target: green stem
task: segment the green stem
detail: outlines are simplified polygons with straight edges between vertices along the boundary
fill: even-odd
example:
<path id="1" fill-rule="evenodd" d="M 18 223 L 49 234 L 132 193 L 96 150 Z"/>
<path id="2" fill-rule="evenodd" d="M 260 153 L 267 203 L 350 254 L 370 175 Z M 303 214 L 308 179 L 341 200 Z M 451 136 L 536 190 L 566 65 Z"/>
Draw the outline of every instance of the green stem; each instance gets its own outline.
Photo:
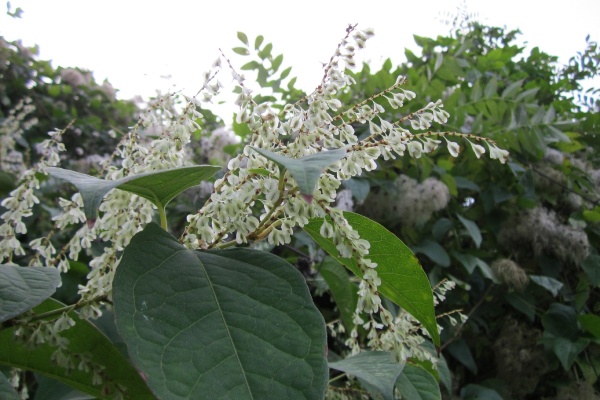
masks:
<path id="1" fill-rule="evenodd" d="M 161 205 L 158 206 L 158 207 L 160 219 L 160 224 L 162 228 L 166 231 L 168 230 L 167 221 L 165 210 L 163 206 Z"/>

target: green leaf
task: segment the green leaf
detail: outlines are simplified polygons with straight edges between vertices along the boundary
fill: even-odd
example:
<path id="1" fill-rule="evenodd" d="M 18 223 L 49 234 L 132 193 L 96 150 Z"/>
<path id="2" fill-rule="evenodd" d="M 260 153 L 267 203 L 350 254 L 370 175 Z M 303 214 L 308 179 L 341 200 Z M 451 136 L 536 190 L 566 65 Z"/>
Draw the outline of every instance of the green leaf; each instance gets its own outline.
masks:
<path id="1" fill-rule="evenodd" d="M 69 370 L 57 366 L 51 357 L 57 348 L 44 343 L 34 348 L 26 346 L 21 342 L 14 339 L 14 327 L 0 330 L 0 364 L 22 369 L 38 372 L 83 392 L 102 399 L 113 399 L 116 387 L 124 388 L 123 398 L 134 400 L 150 400 L 155 398 L 148 389 L 140 375 L 104 334 L 88 321 L 80 320 L 76 312 L 70 312 L 69 316 L 75 321 L 75 325 L 60 334 L 68 341 L 68 352 L 76 354 L 85 355 L 90 358 L 91 362 L 103 367 L 103 385 L 93 385 L 93 371 L 86 372 L 77 368 Z M 32 310 L 37 315 L 62 308 L 64 305 L 50 298 Z M 75 366 L 79 363 L 78 359 L 73 359 Z"/>
<path id="2" fill-rule="evenodd" d="M 487 388 L 483 386 L 474 384 L 470 384 L 461 389 L 461 400 L 503 400 L 501 396 L 495 390 Z"/>
<path id="3" fill-rule="evenodd" d="M 281 65 L 281 64 L 283 60 L 283 55 L 279 55 L 272 61 L 271 68 L 274 70 L 272 71 L 277 71 Z"/>
<path id="4" fill-rule="evenodd" d="M 169 202 L 180 193 L 189 188 L 198 185 L 200 181 L 208 179 L 214 175 L 222 167 L 207 165 L 197 165 L 199 166 L 182 167 L 133 175 L 116 180 L 105 180 L 96 178 L 89 175 L 54 167 L 47 168 L 48 172 L 54 177 L 68 181 L 77 187 L 83 198 L 85 215 L 89 219 L 96 219 L 97 211 L 103 197 L 111 190 L 115 188 L 121 189 L 148 199 L 160 209 L 164 209 Z"/>
<path id="5" fill-rule="evenodd" d="M 396 387 L 402 395 L 402 399 L 407 400 L 441 400 L 441 393 L 437 381 L 431 374 L 421 367 L 408 363 L 407 363 L 402 374 L 397 382 Z"/>
<path id="6" fill-rule="evenodd" d="M 387 352 L 364 351 L 343 360 L 329 363 L 330 368 L 342 371 L 365 381 L 372 386 L 377 389 L 384 399 L 389 400 L 394 400 L 394 387 L 398 378 L 402 373 L 404 366 L 393 359 L 391 353 Z"/>
<path id="7" fill-rule="evenodd" d="M 188 250 L 173 237 L 152 222 L 135 236 L 126 248 L 114 278 L 113 293 L 116 324 L 127 344 L 131 358 L 138 368 L 146 374 L 148 384 L 160 398 L 171 399 L 315 399 L 323 397 L 327 382 L 326 343 L 325 325 L 322 316 L 314 305 L 302 274 L 287 262 L 271 254 L 247 249 L 234 249 L 206 252 Z"/>
<path id="8" fill-rule="evenodd" d="M 0 398 L 6 400 L 20 400 L 20 396 L 17 393 L 4 374 L 0 371 Z"/>
<path id="9" fill-rule="evenodd" d="M 260 47 L 264 40 L 264 37 L 261 35 L 260 35 L 256 37 L 254 45 L 255 49 L 255 50 L 259 50 Z"/>
<path id="10" fill-rule="evenodd" d="M 495 77 L 492 77 L 488 83 L 486 85 L 484 89 L 484 97 L 486 98 L 490 98 L 495 96 L 497 92 L 497 81 Z"/>
<path id="11" fill-rule="evenodd" d="M 544 327 L 545 331 L 551 333 L 553 336 L 562 337 L 574 340 L 578 337 L 577 316 L 576 311 L 572 307 L 559 303 L 552 303 L 547 312 L 542 315 L 541 320 Z"/>
<path id="12" fill-rule="evenodd" d="M 347 270 L 341 264 L 331 257 L 327 257 L 318 267 L 317 269 L 329 287 L 332 296 L 340 312 L 341 319 L 346 327 L 347 331 L 351 331 L 354 327 L 353 318 L 358 299 L 358 287 L 350 281 Z"/>
<path id="13" fill-rule="evenodd" d="M 377 273 L 382 282 L 379 287 L 380 293 L 404 309 L 423 324 L 431 336 L 435 345 L 439 347 L 440 341 L 433 302 L 433 293 L 427 276 L 411 250 L 396 236 L 381 225 L 361 215 L 349 212 L 344 212 L 344 216 L 348 222 L 359 234 L 361 238 L 370 242 L 369 259 L 378 264 Z M 323 222 L 321 218 L 310 219 L 304 229 L 324 250 L 359 277 L 362 277 L 362 273 L 355 260 L 340 257 L 335 245 L 332 241 L 320 235 L 320 228 Z"/>
<path id="14" fill-rule="evenodd" d="M 591 334 L 597 339 L 600 339 L 600 317 L 596 315 L 591 314 L 578 315 L 578 320 L 584 330 L 585 330 Z"/>
<path id="15" fill-rule="evenodd" d="M 318 181 L 323 171 L 332 164 L 343 158 L 346 154 L 346 150 L 342 148 L 328 151 L 324 151 L 296 159 L 288 157 L 263 149 L 251 146 L 251 148 L 268 159 L 289 171 L 293 178 L 295 179 L 302 194 L 306 196 L 312 196 Z"/>
<path id="16" fill-rule="evenodd" d="M 280 80 L 282 80 L 286 78 L 290 73 L 292 69 L 292 67 L 288 67 L 281 72 L 280 76 Z"/>
<path id="17" fill-rule="evenodd" d="M 35 376 L 36 385 L 35 396 L 34 400 L 94 400 L 94 397 L 92 397 L 74 389 L 60 382 L 37 373 Z"/>
<path id="18" fill-rule="evenodd" d="M 476 223 L 468 219 L 461 216 L 461 215 L 457 214 L 457 216 L 460 221 L 466 229 L 469 235 L 473 240 L 477 248 L 479 248 L 481 244 L 482 240 L 481 232 L 480 232 L 479 228 Z"/>
<path id="19" fill-rule="evenodd" d="M 562 337 L 553 337 L 549 336 L 545 333 L 541 341 L 552 350 L 560 362 L 565 371 L 570 370 L 578 355 L 589 345 L 590 341 L 587 339 L 580 338 L 575 341 Z"/>
<path id="20" fill-rule="evenodd" d="M 513 98 L 518 91 L 520 89 L 524 82 L 524 80 L 520 80 L 515 82 L 514 82 L 507 86 L 503 91 L 501 95 L 502 98 L 509 98 L 507 99 Z"/>
<path id="21" fill-rule="evenodd" d="M 235 47 L 231 50 L 237 54 L 245 56 L 250 54 L 247 48 L 243 47 Z"/>
<path id="22" fill-rule="evenodd" d="M 470 349 L 464 339 L 460 339 L 450 343 L 447 347 L 448 351 L 452 356 L 466 367 L 475 375 L 477 376 L 478 368 L 472 354 Z"/>
<path id="23" fill-rule="evenodd" d="M 563 286 L 563 283 L 551 277 L 534 275 L 529 275 L 531 281 L 549 291 L 555 298 L 558 294 L 558 293 Z"/>
<path id="24" fill-rule="evenodd" d="M 8 320 L 23 313 L 28 310 L 40 304 L 54 293 L 61 282 L 59 271 L 55 268 L 33 267 L 22 267 L 12 264 L 0 264 L 0 323 Z"/>
<path id="25" fill-rule="evenodd" d="M 590 255 L 583 261 L 582 266 L 583 271 L 585 272 L 591 284 L 597 287 L 600 287 L 600 255 L 593 254 Z"/>
<path id="26" fill-rule="evenodd" d="M 416 253 L 420 253 L 425 255 L 437 264 L 443 267 L 448 267 L 452 264 L 449 256 L 445 249 L 438 243 L 429 239 L 425 239 L 420 243 L 416 246 L 412 246 L 412 250 Z"/>
<path id="27" fill-rule="evenodd" d="M 238 31 L 237 34 L 237 38 L 248 47 L 249 43 L 247 35 L 245 33 Z"/>
<path id="28" fill-rule="evenodd" d="M 471 101 L 474 102 L 478 101 L 481 97 L 482 96 L 482 92 L 481 85 L 479 80 L 477 80 L 473 86 L 471 93 Z"/>
<path id="29" fill-rule="evenodd" d="M 512 292 L 506 294 L 505 297 L 506 301 L 514 308 L 518 311 L 522 312 L 532 323 L 535 319 L 535 300 L 533 296 L 527 292 L 523 293 L 518 293 Z"/>
<path id="30" fill-rule="evenodd" d="M 269 43 L 265 45 L 265 46 L 260 52 L 259 50 L 258 56 L 262 59 L 268 58 L 271 54 L 272 49 L 273 47 L 272 43 Z"/>

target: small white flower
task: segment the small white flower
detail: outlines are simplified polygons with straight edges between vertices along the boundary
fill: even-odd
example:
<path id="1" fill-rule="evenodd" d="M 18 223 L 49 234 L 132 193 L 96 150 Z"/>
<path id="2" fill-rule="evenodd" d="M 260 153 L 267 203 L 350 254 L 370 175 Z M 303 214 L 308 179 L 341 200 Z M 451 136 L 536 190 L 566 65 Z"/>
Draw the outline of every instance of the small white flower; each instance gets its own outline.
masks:
<path id="1" fill-rule="evenodd" d="M 461 150 L 460 146 L 455 142 L 453 142 L 446 140 L 449 153 L 454 157 L 458 157 L 459 154 Z"/>
<path id="2" fill-rule="evenodd" d="M 480 159 L 481 155 L 485 154 L 485 149 L 483 146 L 475 144 L 476 143 L 470 142 L 472 149 L 478 159 L 479 157 Z"/>

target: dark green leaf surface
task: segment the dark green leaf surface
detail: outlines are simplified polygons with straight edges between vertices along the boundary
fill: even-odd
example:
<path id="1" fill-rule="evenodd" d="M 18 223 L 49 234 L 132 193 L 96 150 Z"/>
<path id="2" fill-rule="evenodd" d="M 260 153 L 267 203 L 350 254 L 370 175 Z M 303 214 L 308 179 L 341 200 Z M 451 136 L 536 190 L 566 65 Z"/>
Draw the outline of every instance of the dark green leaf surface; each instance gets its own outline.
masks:
<path id="1" fill-rule="evenodd" d="M 93 371 L 87 372 L 76 369 L 71 371 L 58 367 L 51 357 L 56 348 L 45 344 L 32 349 L 14 340 L 14 328 L 0 330 L 0 364 L 31 371 L 38 372 L 97 398 L 106 399 L 113 399 L 115 384 L 124 389 L 124 398 L 134 400 L 150 400 L 155 398 L 145 384 L 138 372 L 133 368 L 129 362 L 110 341 L 110 340 L 89 322 L 79 319 L 75 312 L 68 313 L 75 321 L 75 326 L 63 332 L 62 336 L 69 340 L 68 350 L 73 353 L 86 355 L 90 357 L 92 362 L 104 367 L 103 371 L 108 390 L 104 393 L 102 386 L 93 385 Z M 65 306 L 52 299 L 48 299 L 33 310 L 37 315 L 60 308 Z M 75 365 L 80 361 L 74 359 Z"/>
<path id="2" fill-rule="evenodd" d="M 393 360 L 390 352 L 377 352 L 365 351 L 340 361 L 329 363 L 330 368 L 342 371 L 361 379 L 365 381 L 373 387 L 377 389 L 386 400 L 394 400 L 394 386 L 398 378 L 402 373 L 404 366 Z"/>
<path id="3" fill-rule="evenodd" d="M 53 294 L 61 283 L 59 271 L 53 268 L 35 267 L 22 267 L 12 264 L 0 264 L 0 322 L 3 322 L 16 316 L 38 305 Z"/>
<path id="4" fill-rule="evenodd" d="M 421 367 L 407 363 L 402 374 L 398 380 L 396 386 L 402 396 L 402 399 L 409 400 L 441 400 L 441 393 L 437 381 L 431 374 Z"/>
<path id="5" fill-rule="evenodd" d="M 312 196 L 313 192 L 322 173 L 328 166 L 343 158 L 346 154 L 346 150 L 342 148 L 328 151 L 324 151 L 296 159 L 287 157 L 261 148 L 252 147 L 252 149 L 289 171 L 293 178 L 295 179 L 302 194 Z"/>
<path id="6" fill-rule="evenodd" d="M 164 208 L 173 198 L 183 191 L 200 183 L 200 181 L 208 179 L 221 169 L 219 166 L 201 165 L 195 166 L 175 168 L 167 170 L 154 171 L 125 177 L 117 180 L 104 180 L 77 172 L 54 167 L 46 168 L 52 176 L 68 181 L 77 187 L 83 198 L 85 215 L 89 219 L 95 219 L 103 197 L 111 190 L 115 188 L 121 189 L 148 199 L 160 208 Z"/>
<path id="7" fill-rule="evenodd" d="M 132 239 L 116 272 L 113 289 L 117 327 L 126 341 L 132 360 L 146 374 L 148 383 L 158 397 L 166 399 L 315 399 L 323 397 L 327 382 L 327 366 L 325 356 L 326 333 L 323 319 L 313 303 L 303 277 L 293 266 L 272 254 L 244 249 L 198 252 L 187 250 L 173 237 L 155 224 L 150 224 Z"/>
<path id="8" fill-rule="evenodd" d="M 460 221 L 466 229 L 469 235 L 473 240 L 477 248 L 479 248 L 481 244 L 482 240 L 482 236 L 479 228 L 476 223 L 472 221 L 457 214 L 457 216 Z"/>
<path id="9" fill-rule="evenodd" d="M 0 399 L 7 400 L 20 400 L 20 397 L 14 389 L 8 380 L 5 375 L 0 372 Z"/>
<path id="10" fill-rule="evenodd" d="M 358 299 L 358 287 L 350 281 L 347 270 L 337 261 L 331 257 L 327 257 L 318 267 L 319 272 L 329 287 L 334 300 L 340 312 L 341 319 L 349 332 L 354 327 L 353 318 Z"/>
<path id="11" fill-rule="evenodd" d="M 421 322 L 430 334 L 435 345 L 439 347 L 440 341 L 433 302 L 433 293 L 427 276 L 411 250 L 396 236 L 381 225 L 361 215 L 349 212 L 343 212 L 349 223 L 359 234 L 361 238 L 370 242 L 369 259 L 378 264 L 377 271 L 382 282 L 379 289 L 382 294 L 404 309 Z M 311 220 L 304 228 L 319 245 L 332 256 L 358 276 L 362 278 L 362 274 L 355 260 L 351 259 L 340 258 L 334 243 L 320 235 L 320 228 L 323 222 L 319 217 Z"/>

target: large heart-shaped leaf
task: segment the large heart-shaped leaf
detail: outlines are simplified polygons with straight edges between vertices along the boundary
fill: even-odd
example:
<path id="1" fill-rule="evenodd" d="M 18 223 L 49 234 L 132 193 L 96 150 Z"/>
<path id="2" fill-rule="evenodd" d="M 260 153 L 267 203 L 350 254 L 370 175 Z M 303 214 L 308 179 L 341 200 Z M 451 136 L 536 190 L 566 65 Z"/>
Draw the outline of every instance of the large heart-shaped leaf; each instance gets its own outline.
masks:
<path id="1" fill-rule="evenodd" d="M 127 358 L 112 344 L 110 340 L 93 325 L 87 321 L 79 319 L 76 312 L 70 312 L 69 316 L 75 321 L 75 325 L 60 334 L 69 341 L 68 350 L 74 354 L 83 355 L 95 364 L 102 367 L 103 383 L 99 385 L 94 383 L 94 374 L 92 370 L 85 371 L 77 368 L 80 359 L 74 359 L 75 369 L 69 370 L 58 366 L 51 356 L 58 348 L 45 344 L 34 347 L 26 346 L 19 340 L 15 340 L 14 335 L 15 327 L 0 330 L 0 364 L 12 367 L 38 372 L 70 386 L 76 389 L 100 399 L 111 399 L 115 396 L 117 387 L 121 388 L 121 393 L 124 399 L 137 400 L 150 400 L 155 399 L 138 372 L 134 369 Z M 65 306 L 54 299 L 50 298 L 32 310 L 39 315 Z"/>
<path id="2" fill-rule="evenodd" d="M 114 278 L 113 295 L 117 327 L 126 341 L 132 361 L 146 374 L 148 384 L 159 398 L 172 399 L 315 399 L 323 397 L 327 382 L 327 366 L 325 357 L 326 333 L 323 318 L 314 305 L 303 277 L 293 266 L 272 254 L 246 249 L 233 249 L 205 252 L 187 250 L 172 236 L 155 224 L 150 224 L 141 232 L 136 234 L 125 251 Z"/>
<path id="3" fill-rule="evenodd" d="M 255 147 L 250 147 L 255 151 L 289 171 L 293 178 L 295 179 L 302 194 L 306 196 L 312 196 L 318 181 L 323 171 L 329 166 L 343 158 L 346 154 L 346 150 L 342 148 L 317 153 L 296 159 L 288 157 L 263 149 Z"/>
<path id="4" fill-rule="evenodd" d="M 435 345 L 439 348 L 440 340 L 435 314 L 433 299 L 433 293 L 427 276 L 412 251 L 396 236 L 381 225 L 361 215 L 349 212 L 344 212 L 344 216 L 352 227 L 359 233 L 360 237 L 369 241 L 371 246 L 368 257 L 374 262 L 378 264 L 377 271 L 381 281 L 379 289 L 382 294 L 404 309 L 421 322 L 430 334 Z M 331 240 L 321 236 L 320 229 L 323 219 L 317 218 L 311 220 L 303 227 L 321 247 L 360 278 L 363 274 L 354 259 L 340 257 L 335 245 Z"/>
<path id="5" fill-rule="evenodd" d="M 22 267 L 12 264 L 0 264 L 0 322 L 3 322 L 16 316 L 38 305 L 53 294 L 61 283 L 59 271 L 55 268 L 33 267 Z"/>
<path id="6" fill-rule="evenodd" d="M 398 378 L 402 373 L 404 365 L 393 360 L 391 353 L 387 352 L 373 352 L 365 351 L 340 361 L 330 363 L 329 366 L 334 369 L 343 371 L 365 381 L 380 392 L 384 399 L 389 400 L 394 400 L 394 387 Z"/>
<path id="7" fill-rule="evenodd" d="M 150 172 L 129 176 L 115 180 L 106 180 L 97 178 L 77 172 L 54 167 L 47 168 L 48 173 L 55 177 L 68 181 L 77 187 L 82 196 L 84 204 L 84 211 L 88 219 L 95 219 L 102 199 L 110 190 L 116 188 L 136 194 L 153 202 L 159 209 L 163 209 L 177 195 L 188 188 L 198 185 L 200 181 L 208 179 L 221 169 L 219 166 L 199 165 Z"/>

